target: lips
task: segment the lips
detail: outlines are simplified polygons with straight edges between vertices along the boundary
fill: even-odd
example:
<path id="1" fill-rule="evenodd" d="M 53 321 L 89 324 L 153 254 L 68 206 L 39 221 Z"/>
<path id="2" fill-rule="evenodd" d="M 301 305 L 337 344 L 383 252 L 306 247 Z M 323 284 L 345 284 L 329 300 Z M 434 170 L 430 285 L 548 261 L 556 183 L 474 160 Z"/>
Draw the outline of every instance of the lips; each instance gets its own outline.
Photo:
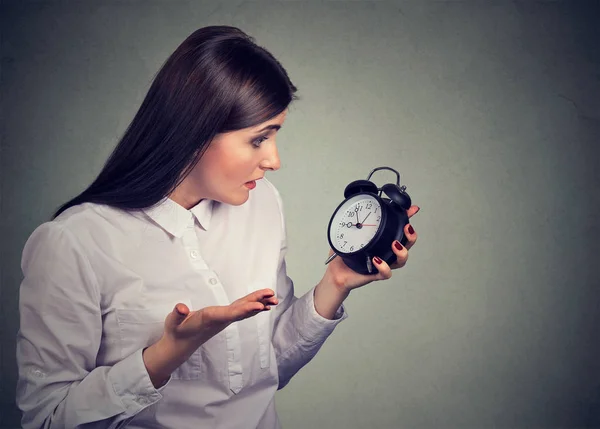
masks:
<path id="1" fill-rule="evenodd" d="M 249 181 L 244 184 L 246 187 L 250 189 L 254 189 L 256 186 L 256 181 L 260 180 L 264 177 L 259 177 L 259 178 Z"/>

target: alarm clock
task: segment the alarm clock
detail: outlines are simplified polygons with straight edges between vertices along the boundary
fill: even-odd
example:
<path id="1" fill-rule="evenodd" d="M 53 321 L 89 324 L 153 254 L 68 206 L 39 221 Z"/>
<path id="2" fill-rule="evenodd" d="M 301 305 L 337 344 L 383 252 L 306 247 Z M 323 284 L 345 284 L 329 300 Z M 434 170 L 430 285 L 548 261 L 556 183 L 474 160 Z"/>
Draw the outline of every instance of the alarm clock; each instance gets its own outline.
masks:
<path id="1" fill-rule="evenodd" d="M 407 211 L 411 206 L 411 199 L 406 192 L 406 186 L 400 186 L 400 174 L 392 168 L 383 166 L 373 169 L 366 180 L 357 180 L 347 185 L 344 191 L 344 199 L 335 210 L 329 222 L 327 232 L 329 244 L 334 253 L 325 263 L 337 256 L 341 257 L 345 264 L 357 273 L 366 274 L 373 274 L 376 270 L 372 263 L 372 258 L 377 256 L 391 265 L 396 260 L 396 256 L 391 247 L 394 239 L 406 246 L 407 239 L 404 233 L 404 226 L 410 222 Z M 390 170 L 396 174 L 396 184 L 388 183 L 379 188 L 369 179 L 378 170 Z"/>

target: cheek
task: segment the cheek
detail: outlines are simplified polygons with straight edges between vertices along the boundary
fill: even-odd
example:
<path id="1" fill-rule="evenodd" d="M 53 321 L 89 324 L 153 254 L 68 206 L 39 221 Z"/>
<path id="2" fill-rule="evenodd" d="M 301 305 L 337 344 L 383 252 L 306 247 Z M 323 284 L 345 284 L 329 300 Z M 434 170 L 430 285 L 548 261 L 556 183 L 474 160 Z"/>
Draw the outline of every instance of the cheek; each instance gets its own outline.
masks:
<path id="1" fill-rule="evenodd" d="M 215 148 L 215 150 L 207 151 L 198 165 L 200 174 L 204 180 L 210 179 L 212 181 L 216 179 L 229 179 L 237 181 L 252 174 L 255 168 L 257 163 L 255 154 L 252 149 L 248 150 L 241 149 L 235 150 L 224 150 Z"/>

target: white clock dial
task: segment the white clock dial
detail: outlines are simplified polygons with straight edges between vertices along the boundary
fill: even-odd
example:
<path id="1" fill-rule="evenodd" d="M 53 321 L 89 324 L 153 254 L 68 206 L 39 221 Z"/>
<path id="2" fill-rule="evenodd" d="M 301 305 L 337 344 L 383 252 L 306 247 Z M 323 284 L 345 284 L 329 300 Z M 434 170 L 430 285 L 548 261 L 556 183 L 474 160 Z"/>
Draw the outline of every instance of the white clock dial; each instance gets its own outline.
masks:
<path id="1" fill-rule="evenodd" d="M 372 240 L 379 228 L 381 221 L 381 207 L 378 201 L 370 195 L 360 194 L 352 197 L 345 202 L 335 214 L 330 227 L 329 236 L 335 250 L 344 253 L 352 253 L 361 249 L 365 246 Z"/>

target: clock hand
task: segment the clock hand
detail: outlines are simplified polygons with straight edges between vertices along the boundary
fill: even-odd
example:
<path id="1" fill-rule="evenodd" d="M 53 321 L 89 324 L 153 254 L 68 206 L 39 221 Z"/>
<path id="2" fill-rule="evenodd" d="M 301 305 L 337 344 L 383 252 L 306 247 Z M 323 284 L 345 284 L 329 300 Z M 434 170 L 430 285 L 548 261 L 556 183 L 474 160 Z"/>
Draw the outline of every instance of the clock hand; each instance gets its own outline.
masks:
<path id="1" fill-rule="evenodd" d="M 367 216 L 363 219 L 364 220 L 360 223 L 364 225 L 364 223 L 371 213 L 370 211 L 368 215 L 367 213 Z"/>

